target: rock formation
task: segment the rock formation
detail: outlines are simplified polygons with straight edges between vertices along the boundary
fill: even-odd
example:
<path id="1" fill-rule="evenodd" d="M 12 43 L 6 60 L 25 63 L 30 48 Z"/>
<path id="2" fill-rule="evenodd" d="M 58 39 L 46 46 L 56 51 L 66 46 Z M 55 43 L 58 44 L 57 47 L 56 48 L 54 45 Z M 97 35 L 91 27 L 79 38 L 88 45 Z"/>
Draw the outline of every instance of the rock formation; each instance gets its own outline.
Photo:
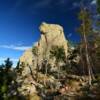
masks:
<path id="1" fill-rule="evenodd" d="M 33 47 L 33 48 L 36 47 L 37 47 L 38 53 L 38 64 L 40 65 L 44 58 L 48 60 L 48 64 L 49 63 L 52 65 L 50 66 L 54 66 L 55 62 L 55 60 L 49 59 L 50 51 L 53 45 L 54 46 L 63 46 L 65 51 L 66 57 L 68 54 L 68 42 L 65 38 L 63 29 L 60 25 L 52 24 L 43 23 L 40 25 L 40 29 L 39 27 L 41 34 L 41 36 L 39 40 Z M 25 84 L 31 89 L 33 87 L 32 82 L 34 83 L 34 81 L 31 76 L 33 71 L 34 74 L 35 72 L 35 71 L 37 64 L 37 59 L 36 54 L 35 56 L 32 52 L 32 49 L 28 49 L 30 50 L 26 50 L 22 57 L 20 59 L 20 64 L 23 63 L 24 63 L 23 71 L 22 72 L 22 76 L 20 76 L 25 78 L 26 76 L 26 79 L 24 79 L 25 81 L 21 83 L 21 86 L 19 90 L 26 92 L 23 90 L 26 90 L 26 87 L 24 86 Z M 30 90 L 30 93 L 33 92 L 33 91 Z M 34 88 L 34 93 L 35 92 L 36 92 L 35 90 Z M 21 65 L 20 67 L 22 67 Z M 27 91 L 29 91 L 28 89 Z"/>
<path id="2" fill-rule="evenodd" d="M 44 56 L 46 56 L 46 58 L 49 58 L 50 51 L 52 46 L 62 46 L 64 47 L 66 56 L 68 55 L 68 42 L 65 38 L 63 29 L 60 25 L 52 24 L 43 23 L 40 25 L 40 29 L 39 27 L 41 34 L 41 36 L 39 40 L 35 45 L 34 43 L 34 47 L 37 47 L 38 48 L 39 58 L 39 63 L 41 63 L 41 60 L 42 62 Z M 35 55 L 32 54 L 32 49 L 28 49 L 30 50 L 26 50 L 22 57 L 20 58 L 20 62 L 24 62 L 27 66 L 28 63 L 31 67 L 32 66 L 34 67 L 31 69 L 35 68 L 35 63 L 33 66 L 33 61 L 35 62 L 37 62 L 33 60 L 36 60 Z M 55 63 L 51 61 L 49 61 L 52 63 Z"/>

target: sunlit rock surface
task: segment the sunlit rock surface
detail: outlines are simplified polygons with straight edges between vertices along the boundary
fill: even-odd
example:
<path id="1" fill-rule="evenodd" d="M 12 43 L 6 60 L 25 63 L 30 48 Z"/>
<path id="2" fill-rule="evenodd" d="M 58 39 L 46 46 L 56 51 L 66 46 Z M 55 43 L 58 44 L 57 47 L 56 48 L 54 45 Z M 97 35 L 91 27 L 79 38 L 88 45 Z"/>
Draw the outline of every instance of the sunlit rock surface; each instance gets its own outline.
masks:
<path id="1" fill-rule="evenodd" d="M 41 34 L 41 36 L 38 42 L 35 44 L 33 45 L 36 46 L 38 48 L 39 58 L 39 62 L 40 64 L 43 59 L 44 55 L 45 55 L 46 58 L 49 59 L 50 51 L 52 46 L 63 46 L 65 50 L 66 56 L 68 55 L 68 42 L 65 38 L 63 28 L 59 25 L 55 24 L 51 24 L 43 23 L 40 25 L 40 29 L 39 27 Z M 28 64 L 31 66 L 33 66 L 35 69 L 35 66 L 36 64 L 34 64 L 34 67 L 33 65 L 33 60 L 34 62 L 34 63 L 36 62 L 35 59 L 36 61 L 36 57 L 32 54 L 32 49 L 29 49 L 28 51 L 27 49 L 20 59 L 20 62 L 24 62 L 26 66 Z M 50 61 L 53 65 L 55 63 L 49 60 L 49 63 Z"/>
<path id="2" fill-rule="evenodd" d="M 50 59 L 50 51 L 53 45 L 54 46 L 63 46 L 63 47 L 65 51 L 65 54 L 67 57 L 68 53 L 68 42 L 65 38 L 63 29 L 60 25 L 54 24 L 52 24 L 42 23 L 39 28 L 40 30 L 41 35 L 39 41 L 35 44 L 34 44 L 33 48 L 36 47 L 38 48 L 38 65 L 42 65 L 41 64 L 44 59 L 45 58 L 52 67 L 53 69 L 55 65 L 55 59 Z M 37 60 L 37 57 L 32 53 L 32 49 L 28 49 L 30 50 L 26 50 L 22 56 L 20 58 L 20 63 L 20 67 L 23 67 L 22 74 L 23 75 L 19 76 L 17 80 L 19 80 L 17 81 L 21 84 L 21 88 L 20 86 L 19 89 L 22 93 L 27 94 L 28 92 L 31 93 L 36 92 L 35 85 L 33 83 L 35 82 L 33 78 L 36 73 Z M 21 65 L 23 62 L 24 64 L 25 65 Z M 22 81 L 24 82 L 21 82 Z"/>

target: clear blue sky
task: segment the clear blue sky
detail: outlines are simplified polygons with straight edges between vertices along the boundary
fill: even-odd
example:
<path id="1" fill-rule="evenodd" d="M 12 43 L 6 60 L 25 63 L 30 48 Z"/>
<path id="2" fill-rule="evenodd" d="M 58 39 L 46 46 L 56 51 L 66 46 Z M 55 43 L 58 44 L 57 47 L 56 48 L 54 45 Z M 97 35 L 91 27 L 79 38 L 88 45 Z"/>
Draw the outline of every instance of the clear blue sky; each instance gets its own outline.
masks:
<path id="1" fill-rule="evenodd" d="M 68 38 L 73 41 L 75 42 L 79 42 L 80 39 L 78 35 L 75 31 L 78 26 L 79 26 L 79 22 L 77 19 L 77 14 L 79 11 L 79 1 L 81 0 L 0 0 L 0 64 L 5 58 L 9 57 L 14 61 L 14 65 L 20 56 L 21 56 L 25 49 L 29 48 L 30 47 L 39 39 L 40 35 L 38 28 L 42 21 L 43 22 L 54 23 L 62 25 L 64 29 L 66 38 Z M 87 3 L 93 6 L 96 2 L 96 0 L 83 0 Z"/>

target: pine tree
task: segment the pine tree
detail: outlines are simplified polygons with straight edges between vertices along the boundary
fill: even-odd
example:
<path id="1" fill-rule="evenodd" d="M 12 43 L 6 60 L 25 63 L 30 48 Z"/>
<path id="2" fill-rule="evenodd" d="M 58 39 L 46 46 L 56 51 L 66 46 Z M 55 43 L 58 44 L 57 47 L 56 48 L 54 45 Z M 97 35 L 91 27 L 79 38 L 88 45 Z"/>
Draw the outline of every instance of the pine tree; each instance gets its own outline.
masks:
<path id="1" fill-rule="evenodd" d="M 64 62 L 66 58 L 65 53 L 63 46 L 59 47 L 57 46 L 53 46 L 50 52 L 50 58 L 55 58 L 56 60 L 56 65 L 58 68 L 58 80 L 60 77 L 60 73 L 61 69 L 59 65 L 60 62 Z"/>
<path id="2" fill-rule="evenodd" d="M 88 43 L 87 36 L 93 32 L 91 30 L 93 29 L 91 28 L 92 22 L 90 16 L 90 14 L 88 10 L 82 5 L 81 8 L 81 10 L 79 14 L 79 20 L 81 21 L 81 25 L 79 29 L 79 31 L 81 34 L 83 45 L 84 43 L 85 53 L 86 61 L 88 70 L 89 80 L 89 84 L 91 87 L 92 77 L 92 70 L 91 66 L 89 53 L 88 48 Z"/>
<path id="3" fill-rule="evenodd" d="M 5 70 L 8 72 L 11 68 L 13 64 L 11 60 L 10 62 L 10 58 L 7 58 L 5 61 Z"/>
<path id="4" fill-rule="evenodd" d="M 9 100 L 8 97 L 9 99 L 8 95 L 9 93 L 9 89 L 11 86 L 11 82 L 14 81 L 14 76 L 11 74 L 13 74 L 13 70 L 11 69 L 13 64 L 11 60 L 10 62 L 10 58 L 8 58 L 4 61 L 6 62 L 0 66 L 0 77 L 1 75 L 0 80 L 0 100 Z"/>

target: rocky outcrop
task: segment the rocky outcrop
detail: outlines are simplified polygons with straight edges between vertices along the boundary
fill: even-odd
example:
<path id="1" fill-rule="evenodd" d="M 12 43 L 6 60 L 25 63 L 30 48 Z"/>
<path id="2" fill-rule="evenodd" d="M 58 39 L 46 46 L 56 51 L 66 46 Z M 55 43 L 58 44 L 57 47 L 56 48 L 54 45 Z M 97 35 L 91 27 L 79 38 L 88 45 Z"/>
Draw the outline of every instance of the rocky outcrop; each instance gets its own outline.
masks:
<path id="1" fill-rule="evenodd" d="M 44 56 L 47 58 L 49 58 L 50 52 L 52 46 L 62 46 L 64 47 L 66 56 L 68 55 L 68 42 L 65 38 L 63 28 L 59 25 L 55 24 L 51 24 L 43 23 L 40 25 L 40 29 L 39 27 L 41 34 L 41 36 L 39 40 L 35 45 L 34 43 L 34 47 L 37 47 L 38 49 L 39 59 L 39 63 L 41 63 L 41 60 L 42 62 Z M 24 62 L 26 66 L 28 63 L 31 67 L 32 66 L 34 67 L 31 69 L 35 68 L 35 66 L 36 64 L 33 65 L 33 61 L 36 62 L 36 58 L 35 55 L 32 54 L 32 49 L 28 50 L 27 49 L 21 58 L 20 57 L 20 62 Z M 53 60 L 49 60 L 50 63 L 54 64 L 55 63 L 51 61 Z"/>
<path id="2" fill-rule="evenodd" d="M 67 57 L 68 53 L 68 42 L 65 38 L 63 29 L 60 25 L 52 24 L 43 23 L 40 25 L 40 29 L 39 27 L 41 34 L 41 36 L 39 40 L 36 44 L 34 44 L 33 48 L 35 48 L 36 47 L 38 51 L 38 65 L 42 65 L 41 64 L 45 57 L 46 60 L 48 60 L 48 63 L 51 64 L 52 68 L 54 66 L 55 62 L 56 61 L 49 58 L 50 54 L 50 49 L 51 51 L 52 46 L 63 46 L 63 47 L 65 51 L 65 54 Z M 22 91 L 27 89 L 25 88 L 28 88 L 27 91 L 30 91 L 28 92 L 33 93 L 33 91 L 31 91 L 34 84 L 33 85 L 34 81 L 33 79 L 34 75 L 32 74 L 36 74 L 35 70 L 37 65 L 37 57 L 36 55 L 32 53 L 32 49 L 29 49 L 28 51 L 27 49 L 20 59 L 20 64 L 24 63 L 24 66 L 22 71 L 22 75 L 19 77 L 24 77 L 24 82 L 21 82 L 21 86 L 19 90 Z M 35 86 L 34 88 L 34 92 L 36 92 Z M 21 65 L 20 67 L 22 67 Z M 29 89 L 31 90 L 28 90 Z"/>

